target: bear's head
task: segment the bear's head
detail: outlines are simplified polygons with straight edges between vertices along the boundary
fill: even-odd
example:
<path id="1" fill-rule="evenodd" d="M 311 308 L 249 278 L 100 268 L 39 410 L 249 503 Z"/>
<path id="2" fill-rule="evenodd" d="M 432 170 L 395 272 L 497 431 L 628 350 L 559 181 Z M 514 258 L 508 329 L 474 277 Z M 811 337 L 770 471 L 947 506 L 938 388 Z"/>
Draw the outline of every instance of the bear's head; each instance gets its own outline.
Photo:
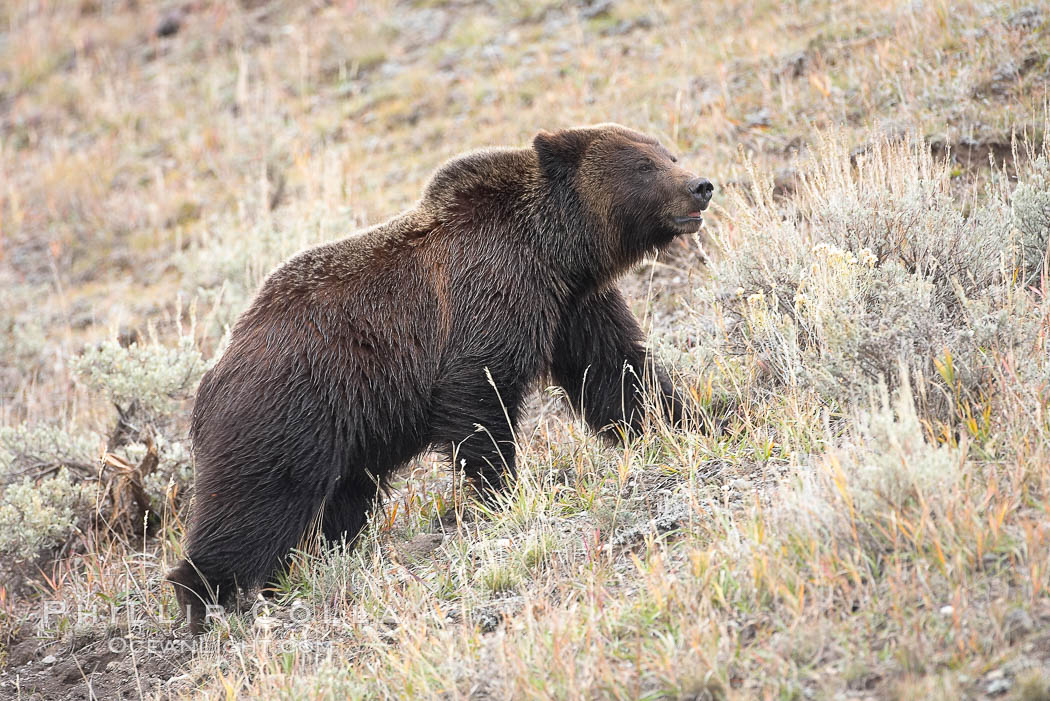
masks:
<path id="1" fill-rule="evenodd" d="M 713 193 L 713 184 L 679 166 L 674 155 L 652 137 L 615 124 L 600 125 L 538 133 L 533 141 L 541 172 L 556 193 L 569 193 L 563 204 L 568 209 L 569 223 L 574 232 L 587 232 L 599 237 L 597 254 L 609 263 L 609 273 L 619 272 L 648 254 L 667 246 L 677 235 L 697 232 L 702 224 L 701 212 L 707 208 Z"/>

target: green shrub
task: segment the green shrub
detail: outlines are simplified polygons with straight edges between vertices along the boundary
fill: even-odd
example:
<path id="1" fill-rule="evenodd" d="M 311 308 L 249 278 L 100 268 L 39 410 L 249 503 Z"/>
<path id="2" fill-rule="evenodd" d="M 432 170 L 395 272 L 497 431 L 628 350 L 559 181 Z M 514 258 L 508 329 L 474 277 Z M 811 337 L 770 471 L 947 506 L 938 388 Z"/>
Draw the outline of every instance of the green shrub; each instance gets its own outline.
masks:
<path id="1" fill-rule="evenodd" d="M 993 191 L 967 215 L 952 195 L 951 171 L 921 142 L 877 143 L 852 166 L 850 154 L 840 141 L 823 144 L 795 197 L 786 203 L 772 199 L 772 184 L 757 177 L 753 192 L 732 194 L 740 218 L 720 243 L 726 254 L 712 268 L 719 293 L 705 296 L 727 321 L 726 334 L 712 333 L 707 346 L 721 346 L 724 356 L 751 357 L 765 391 L 777 391 L 786 386 L 812 390 L 839 408 L 864 398 L 875 383 L 898 377 L 898 363 L 905 358 L 907 374 L 914 380 L 921 414 L 946 419 L 983 393 L 995 369 L 995 353 L 1035 342 L 1038 301 L 1016 288 L 1015 279 L 1032 280 L 1046 252 L 1046 156 L 1023 170 L 1011 204 L 1005 193 Z M 1045 360 L 1035 365 L 1038 376 L 1048 367 Z"/>
<path id="2" fill-rule="evenodd" d="M 154 339 L 146 343 L 133 343 L 126 348 L 113 339 L 88 349 L 73 361 L 73 368 L 78 377 L 90 388 L 103 393 L 119 407 L 128 408 L 134 403 L 149 416 L 156 417 L 169 413 L 178 401 L 187 398 L 197 384 L 207 367 L 191 335 L 181 335 L 175 348 L 164 346 Z"/>
<path id="3" fill-rule="evenodd" d="M 858 538 L 868 550 L 892 549 L 898 519 L 914 523 L 943 516 L 950 504 L 952 491 L 962 478 L 960 469 L 966 460 L 958 448 L 932 442 L 927 438 L 908 383 L 904 377 L 892 397 L 884 384 L 876 390 L 875 406 L 857 417 L 848 435 L 812 468 L 803 468 L 798 473 L 799 482 L 779 495 L 777 508 L 785 531 L 805 533 L 804 540 L 821 532 L 820 539 L 847 543 Z"/>
<path id="4" fill-rule="evenodd" d="M 1018 243 L 1020 255 L 1019 267 L 1023 284 L 1030 285 L 1038 283 L 1045 269 L 1050 241 L 1050 159 L 1044 154 L 1032 163 L 1025 181 L 1019 183 L 1013 193 L 1011 205 L 1011 221 L 1018 234 Z"/>
<path id="5" fill-rule="evenodd" d="M 74 482 L 66 469 L 60 469 L 55 476 L 36 482 L 28 478 L 6 487 L 0 507 L 0 553 L 29 560 L 40 550 L 62 544 L 76 529 L 79 518 L 93 502 L 93 485 Z"/>
<path id="6" fill-rule="evenodd" d="M 82 471 L 92 471 L 97 464 L 102 444 L 101 437 L 91 432 L 72 433 L 52 425 L 41 424 L 35 425 L 23 424 L 18 426 L 0 428 L 0 483 L 6 483 L 28 475 L 62 467 L 76 468 Z"/>

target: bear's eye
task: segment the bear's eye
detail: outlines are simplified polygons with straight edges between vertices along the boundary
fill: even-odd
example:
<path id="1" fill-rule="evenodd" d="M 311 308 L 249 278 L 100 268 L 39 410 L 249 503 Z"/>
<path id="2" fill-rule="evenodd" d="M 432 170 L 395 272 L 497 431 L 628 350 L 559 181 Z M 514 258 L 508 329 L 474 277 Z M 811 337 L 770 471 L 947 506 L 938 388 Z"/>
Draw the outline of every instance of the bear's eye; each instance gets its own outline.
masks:
<path id="1" fill-rule="evenodd" d="M 655 168 L 655 164 L 649 160 L 638 162 L 637 169 L 640 172 L 652 172 Z"/>

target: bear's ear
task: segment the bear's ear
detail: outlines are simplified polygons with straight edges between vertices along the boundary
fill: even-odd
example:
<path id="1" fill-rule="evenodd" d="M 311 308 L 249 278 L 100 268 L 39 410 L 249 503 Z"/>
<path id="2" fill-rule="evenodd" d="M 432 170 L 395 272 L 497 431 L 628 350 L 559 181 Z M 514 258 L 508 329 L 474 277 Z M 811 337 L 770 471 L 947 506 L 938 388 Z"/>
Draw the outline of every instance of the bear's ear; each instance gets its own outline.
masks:
<path id="1" fill-rule="evenodd" d="M 537 154 L 542 171 L 550 177 L 564 176 L 572 173 L 578 165 L 591 139 L 591 134 L 585 129 L 567 129 L 554 132 L 541 131 L 534 137 L 533 147 Z"/>

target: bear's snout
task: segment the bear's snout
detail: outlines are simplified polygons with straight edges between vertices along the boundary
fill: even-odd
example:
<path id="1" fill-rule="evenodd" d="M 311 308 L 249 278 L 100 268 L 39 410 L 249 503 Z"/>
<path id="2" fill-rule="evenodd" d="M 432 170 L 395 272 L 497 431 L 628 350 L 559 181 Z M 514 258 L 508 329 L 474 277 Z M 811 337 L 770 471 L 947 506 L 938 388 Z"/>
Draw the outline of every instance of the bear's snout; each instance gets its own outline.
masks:
<path id="1" fill-rule="evenodd" d="M 706 209 L 713 195 L 714 186 L 708 179 L 699 177 L 690 181 L 687 186 L 690 193 L 697 202 L 701 211 Z"/>

